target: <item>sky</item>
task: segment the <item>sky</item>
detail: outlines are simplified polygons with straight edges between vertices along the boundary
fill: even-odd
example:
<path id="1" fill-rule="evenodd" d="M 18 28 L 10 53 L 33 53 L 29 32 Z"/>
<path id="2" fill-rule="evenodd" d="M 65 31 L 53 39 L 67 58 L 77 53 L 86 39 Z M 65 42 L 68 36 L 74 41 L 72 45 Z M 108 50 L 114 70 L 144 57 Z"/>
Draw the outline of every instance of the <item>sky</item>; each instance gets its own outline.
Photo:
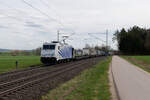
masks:
<path id="1" fill-rule="evenodd" d="M 150 1 L 148 0 L 0 0 L 0 48 L 11 49 L 24 49 L 28 50 L 30 49 L 34 49 L 41 46 L 45 42 L 49 42 L 57 40 L 57 30 L 61 31 L 60 32 L 60 40 L 62 40 L 62 36 L 71 36 L 65 41 L 76 48 L 84 48 L 85 44 L 89 44 L 94 46 L 97 45 L 101 46 L 101 45 L 105 44 L 106 36 L 105 37 L 106 30 L 108 30 L 109 44 L 112 48 L 117 49 L 117 43 L 112 42 L 112 38 L 115 31 L 123 28 L 127 29 L 135 25 L 145 28 L 149 28 L 150 22 L 149 20 L 150 16 L 150 11 L 149 13 L 150 5 L 149 7 Z M 97 37 L 101 39 L 93 38 Z"/>

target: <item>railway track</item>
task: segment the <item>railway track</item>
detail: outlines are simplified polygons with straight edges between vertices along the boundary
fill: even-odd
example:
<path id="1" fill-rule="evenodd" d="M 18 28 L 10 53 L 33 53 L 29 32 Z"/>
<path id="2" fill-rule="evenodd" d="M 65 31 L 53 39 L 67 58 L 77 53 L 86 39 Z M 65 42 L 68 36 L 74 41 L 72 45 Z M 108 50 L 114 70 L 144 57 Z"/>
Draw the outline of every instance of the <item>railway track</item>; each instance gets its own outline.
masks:
<path id="1" fill-rule="evenodd" d="M 72 62 L 67 62 L 69 63 L 65 63 L 53 65 L 49 66 L 51 65 L 47 66 L 49 65 L 45 66 L 43 65 L 31 68 L 28 68 L 23 70 L 19 70 L 11 72 L 5 73 L 1 75 L 0 76 L 0 84 L 5 82 L 13 80 L 26 76 L 30 76 L 35 73 L 41 73 L 42 71 L 49 70 L 56 67 L 65 65 L 70 63 Z"/>
<path id="2" fill-rule="evenodd" d="M 60 71 L 64 69 L 67 69 L 68 67 L 71 68 L 68 66 L 72 66 L 75 67 L 73 66 L 78 66 L 78 65 L 82 64 L 81 61 L 80 63 L 76 63 L 75 65 L 74 64 L 70 64 L 62 67 L 60 67 L 46 71 L 45 71 L 41 73 L 37 73 L 31 76 L 27 76 L 26 78 L 26 76 L 19 79 L 18 79 L 8 82 L 0 84 L 0 93 L 8 89 L 12 89 L 11 88 L 16 86 L 21 85 L 29 81 L 33 81 L 39 78 L 40 77 L 44 77 L 48 75 L 48 76 L 54 73 L 58 73 L 56 72 Z"/>
<path id="3" fill-rule="evenodd" d="M 32 76 L 31 74 L 26 76 L 21 77 L 8 81 L 4 81 L 0 83 L 0 98 L 6 99 L 7 100 L 11 100 L 11 98 L 13 98 L 14 95 L 19 95 L 21 94 L 22 98 L 21 100 L 26 100 L 28 99 L 23 99 L 24 97 L 22 95 L 23 94 L 27 94 L 28 92 L 26 91 L 30 91 L 30 88 L 33 88 L 37 86 L 37 85 L 40 86 L 39 84 L 43 84 L 45 82 L 49 82 L 52 84 L 48 86 L 50 87 L 54 87 L 52 86 L 57 84 L 55 83 L 59 83 L 59 81 L 63 81 L 63 79 L 66 80 L 70 79 L 70 77 L 74 76 L 81 71 L 89 66 L 90 66 L 95 63 L 100 59 L 98 58 L 91 58 L 93 59 L 88 59 L 81 61 L 79 61 L 71 63 L 61 65 L 61 67 L 56 65 L 53 66 L 56 68 L 39 68 L 37 74 L 36 71 L 30 70 L 16 73 L 10 74 L 10 77 L 14 75 L 18 75 L 22 73 L 30 73 L 28 72 L 32 71 Z M 39 69 L 44 69 L 41 71 L 39 71 Z M 18 100 L 19 99 L 12 99 L 14 100 Z M 43 86 L 45 85 L 41 85 L 41 87 Z M 15 98 L 17 98 L 16 96 Z"/>

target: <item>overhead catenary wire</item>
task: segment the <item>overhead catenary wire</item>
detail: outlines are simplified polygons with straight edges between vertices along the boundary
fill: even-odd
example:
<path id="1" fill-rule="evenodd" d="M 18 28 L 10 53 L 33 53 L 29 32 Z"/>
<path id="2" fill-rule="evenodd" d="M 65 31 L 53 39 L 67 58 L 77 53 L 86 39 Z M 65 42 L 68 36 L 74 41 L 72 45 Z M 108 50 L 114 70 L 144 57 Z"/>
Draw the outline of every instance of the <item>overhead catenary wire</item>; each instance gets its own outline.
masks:
<path id="1" fill-rule="evenodd" d="M 12 9 L 18 12 L 24 12 L 22 10 L 14 8 L 15 7 L 10 6 L 7 4 L 1 1 L 0 0 L 0 4 L 4 5 L 10 9 Z"/>
<path id="2" fill-rule="evenodd" d="M 58 20 L 65 26 L 62 22 L 61 18 L 62 18 L 52 6 L 52 3 L 51 5 L 47 4 L 44 0 L 40 0 L 41 2 L 42 3 L 48 8 L 54 11 L 56 15 L 59 19 Z M 73 36 L 75 32 L 76 33 L 73 29 L 69 29 L 73 32 Z M 68 24 L 72 24 L 73 27 L 73 24 L 72 23 L 68 23 Z M 64 20 L 63 19 L 63 21 L 64 21 Z M 66 23 L 66 22 L 65 21 L 65 23 Z M 72 37 L 72 34 L 71 35 Z"/>
<path id="3" fill-rule="evenodd" d="M 2 4 L 9 8 L 9 9 L 17 11 L 18 13 L 23 12 L 22 10 L 18 9 L 15 8 L 1 1 L 0 0 L 0 4 Z M 21 18 L 16 17 L 8 15 L 9 14 L 3 14 L 5 13 L 2 14 L 1 12 L 1 15 L 4 15 L 8 17 L 8 18 L 17 19 L 15 20 L 20 20 Z"/>
<path id="4" fill-rule="evenodd" d="M 63 24 L 56 19 L 51 17 L 50 16 L 39 9 L 35 7 L 31 4 L 24 0 L 22 0 L 23 2 L 24 3 L 28 5 L 29 6 L 43 15 L 47 16 L 47 18 L 51 21 L 52 20 L 58 23 L 59 25 L 64 26 Z"/>
<path id="5" fill-rule="evenodd" d="M 44 0 L 38 0 L 42 3 L 48 8 L 54 11 L 57 17 L 58 15 L 60 17 L 52 7 L 47 4 Z M 59 21 L 62 25 L 63 23 L 61 21 L 59 18 Z M 63 26 L 64 26 L 65 25 L 63 25 Z"/>
<path id="6" fill-rule="evenodd" d="M 26 13 L 26 12 L 22 10 L 18 9 L 13 6 L 11 6 L 4 2 L 0 1 L 0 5 L 1 4 L 10 9 L 19 13 L 23 13 L 21 12 L 25 13 Z M 14 19 L 18 21 L 18 20 L 22 20 L 23 21 L 23 19 L 22 19 L 23 17 L 18 17 L 10 15 L 5 13 L 1 13 L 0 15 L 3 15 L 9 18 Z M 7 13 L 8 13 L 8 12 L 7 11 Z M 26 15 L 27 15 L 28 14 L 26 14 Z M 47 24 L 47 23 L 46 22 L 46 24 Z"/>
<path id="7" fill-rule="evenodd" d="M 54 18 L 53 18 L 39 9 L 39 8 L 34 7 L 33 5 L 24 0 L 22 0 L 23 2 L 24 3 L 28 5 L 29 6 L 43 15 L 47 17 L 48 17 L 49 20 L 52 20 L 56 22 L 63 27 L 65 26 L 61 23 L 61 22 Z M 23 12 L 25 12 L 19 9 L 17 9 L 11 6 L 4 3 L 4 2 L 0 2 L 10 9 L 13 10 L 17 11 L 18 13 Z M 23 20 L 15 16 L 13 16 L 6 14 L 0 14 L 6 16 L 10 18 L 18 20 Z M 75 32 L 70 35 L 71 37 Z"/>
<path id="8" fill-rule="evenodd" d="M 50 16 L 39 9 L 35 7 L 31 4 L 24 0 L 22 0 L 24 4 L 25 3 L 26 4 L 40 13 L 48 17 L 50 21 L 51 20 L 52 20 L 56 22 L 60 25 L 63 27 L 61 28 L 65 28 L 64 24 L 56 19 L 55 19 L 51 17 Z M 74 35 L 75 31 L 72 30 L 73 32 L 70 36 Z"/>
<path id="9" fill-rule="evenodd" d="M 44 0 L 40 0 L 41 2 L 42 3 L 48 8 L 54 11 L 57 16 L 59 16 L 53 8 L 47 4 Z"/>
<path id="10" fill-rule="evenodd" d="M 95 36 L 90 33 L 87 34 L 95 38 L 96 39 L 97 39 L 103 42 L 107 42 L 103 40 L 102 39 Z"/>
<path id="11" fill-rule="evenodd" d="M 17 17 L 11 16 L 7 14 L 0 14 L 0 15 L 7 16 L 9 18 L 10 18 L 14 19 L 19 20 Z"/>
<path id="12" fill-rule="evenodd" d="M 56 22 L 60 25 L 65 28 L 63 23 L 60 21 L 54 18 L 53 18 L 46 13 L 41 10 L 40 9 L 35 7 L 31 4 L 25 0 L 21 0 L 24 1 L 22 2 L 28 5 L 29 6 L 43 15 L 47 17 L 48 17 L 49 20 L 52 20 Z M 7 6 L 4 2 L 5 7 L 6 5 L 7 7 L 12 9 L 20 13 L 20 12 L 24 12 L 22 10 L 14 8 L 8 5 Z M 20 18 L 13 16 L 9 16 L 11 15 L 4 14 L 5 16 L 18 20 L 20 20 Z M 70 36 L 69 34 L 69 37 L 74 35 L 75 33 L 74 29 L 73 31 L 72 29 L 73 34 L 72 32 Z M 48 8 L 48 3 L 47 6 Z M 3 3 L 3 2 L 2 1 L 2 3 Z M 46 3 L 45 2 L 45 4 L 46 4 Z M 50 8 L 50 7 L 49 6 L 49 8 Z M 58 15 L 58 14 L 57 13 L 57 15 Z"/>

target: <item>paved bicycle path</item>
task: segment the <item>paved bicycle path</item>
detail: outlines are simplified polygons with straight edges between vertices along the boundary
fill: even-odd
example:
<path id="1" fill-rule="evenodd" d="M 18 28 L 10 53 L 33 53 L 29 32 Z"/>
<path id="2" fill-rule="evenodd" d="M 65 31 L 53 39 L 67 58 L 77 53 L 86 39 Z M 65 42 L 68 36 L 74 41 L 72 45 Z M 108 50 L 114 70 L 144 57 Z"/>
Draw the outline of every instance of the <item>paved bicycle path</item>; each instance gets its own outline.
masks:
<path id="1" fill-rule="evenodd" d="M 112 61 L 112 70 L 114 77 L 115 82 L 118 90 L 119 95 L 121 100 L 150 100 L 150 73 L 146 72 L 132 64 L 131 64 L 125 60 L 117 56 L 113 56 Z"/>

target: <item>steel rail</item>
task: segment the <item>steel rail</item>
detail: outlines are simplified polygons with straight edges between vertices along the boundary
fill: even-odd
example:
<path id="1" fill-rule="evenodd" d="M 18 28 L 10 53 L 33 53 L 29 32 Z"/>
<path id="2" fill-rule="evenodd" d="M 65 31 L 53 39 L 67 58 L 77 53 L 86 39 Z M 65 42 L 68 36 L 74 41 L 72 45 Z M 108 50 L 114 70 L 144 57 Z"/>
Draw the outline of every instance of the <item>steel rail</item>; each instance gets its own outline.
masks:
<path id="1" fill-rule="evenodd" d="M 45 72 L 34 74 L 35 75 L 25 77 L 11 81 L 10 82 L 2 83 L 0 85 L 0 91 L 2 91 L 6 89 L 4 88 L 10 87 L 15 84 L 19 84 L 17 83 L 21 84 L 23 82 L 29 81 L 29 80 L 37 78 L 41 76 L 42 76 L 56 72 L 65 68 L 69 66 L 75 65 L 73 64 L 69 64 L 71 65 L 67 65 L 62 67 L 55 68 Z M 80 63 L 76 63 L 76 64 L 80 64 L 81 62 Z"/>
<path id="2" fill-rule="evenodd" d="M 17 92 L 17 91 L 23 89 L 21 88 L 27 87 L 31 85 L 35 84 L 39 82 L 43 82 L 43 80 L 55 78 L 57 76 L 66 72 L 74 69 L 80 65 L 82 65 L 88 63 L 88 62 L 83 63 L 82 61 L 82 63 L 74 65 L 71 67 L 69 67 L 63 70 L 61 70 L 56 73 L 52 73 L 51 75 L 47 75 L 46 77 L 41 78 L 28 82 L 18 86 L 7 90 L 2 92 L 0 92 L 0 97 L 6 96 L 12 93 Z"/>

